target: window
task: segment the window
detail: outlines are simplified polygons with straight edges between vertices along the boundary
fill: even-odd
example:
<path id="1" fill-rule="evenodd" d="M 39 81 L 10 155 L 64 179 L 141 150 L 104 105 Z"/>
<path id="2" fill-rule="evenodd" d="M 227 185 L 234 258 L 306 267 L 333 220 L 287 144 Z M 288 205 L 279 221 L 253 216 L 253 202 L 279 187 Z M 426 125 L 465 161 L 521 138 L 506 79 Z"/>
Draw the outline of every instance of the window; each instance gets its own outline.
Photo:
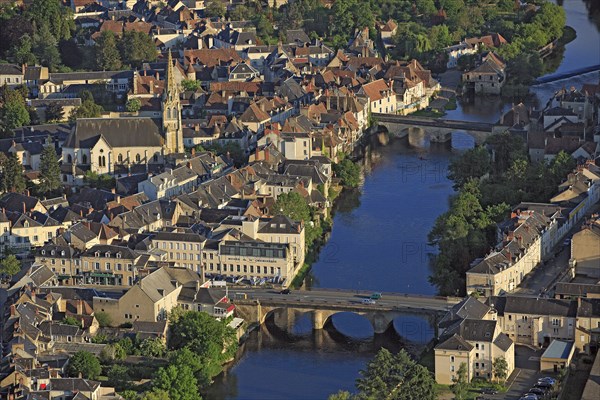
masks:
<path id="1" fill-rule="evenodd" d="M 484 350 L 485 346 L 483 343 L 481 346 L 481 350 Z"/>
<path id="2" fill-rule="evenodd" d="M 88 162 L 87 156 L 88 155 L 84 154 L 82 156 L 82 164 L 86 164 L 88 163 L 87 160 Z"/>
<path id="3" fill-rule="evenodd" d="M 450 367 L 451 372 L 454 372 L 455 371 L 455 367 L 456 366 L 452 365 Z"/>
<path id="4" fill-rule="evenodd" d="M 136 154 L 136 162 L 140 163 L 139 162 L 141 161 L 141 157 L 140 154 Z"/>
<path id="5" fill-rule="evenodd" d="M 477 350 L 478 348 L 479 350 L 479 345 L 477 342 L 475 346 Z"/>
<path id="6" fill-rule="evenodd" d="M 455 361 L 455 357 L 453 356 L 452 357 L 451 355 L 450 360 L 452 363 Z"/>
<path id="7" fill-rule="evenodd" d="M 556 318 L 553 318 L 552 321 L 552 325 L 555 326 L 559 326 L 560 324 L 560 320 Z"/>
<path id="8" fill-rule="evenodd" d="M 123 162 L 123 155 L 121 154 L 119 154 L 117 158 L 118 158 L 118 162 L 121 163 Z"/>
<path id="9" fill-rule="evenodd" d="M 72 156 L 69 154 L 67 157 L 67 162 L 68 164 L 72 164 Z"/>

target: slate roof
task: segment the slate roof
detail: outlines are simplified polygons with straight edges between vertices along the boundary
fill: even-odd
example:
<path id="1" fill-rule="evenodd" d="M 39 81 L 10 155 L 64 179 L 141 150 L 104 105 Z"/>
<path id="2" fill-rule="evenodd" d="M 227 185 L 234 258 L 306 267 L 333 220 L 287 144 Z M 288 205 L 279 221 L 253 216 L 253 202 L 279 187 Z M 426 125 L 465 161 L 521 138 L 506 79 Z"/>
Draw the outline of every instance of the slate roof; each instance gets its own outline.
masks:
<path id="1" fill-rule="evenodd" d="M 157 233 L 154 237 L 155 240 L 173 241 L 182 242 L 187 242 L 202 243 L 207 239 L 197 233 L 171 232 L 162 231 Z"/>
<path id="2" fill-rule="evenodd" d="M 494 344 L 502 350 L 507 351 L 513 343 L 513 341 L 504 333 L 500 333 L 494 341 Z"/>
<path id="3" fill-rule="evenodd" d="M 17 65 L 13 64 L 0 64 L 0 75 L 18 75 L 23 76 L 23 73 L 22 68 Z"/>
<path id="4" fill-rule="evenodd" d="M 25 211 L 29 211 L 35 207 L 39 203 L 39 199 L 35 197 L 13 192 L 4 195 L 0 200 L 0 207 L 8 211 L 14 211 L 23 212 L 23 202 L 25 205 Z"/>
<path id="5" fill-rule="evenodd" d="M 596 317 L 596 318 L 600 316 L 600 298 L 583 298 L 579 307 L 577 311 L 577 316 L 582 317 L 589 318 Z"/>
<path id="6" fill-rule="evenodd" d="M 301 231 L 302 227 L 302 222 L 295 222 L 286 216 L 282 215 L 276 215 L 276 216 L 266 221 L 261 221 L 261 226 L 258 230 L 259 233 L 270 234 L 297 234 Z"/>
<path id="7" fill-rule="evenodd" d="M 485 342 L 491 342 L 494 337 L 494 332 L 496 327 L 497 321 L 491 320 L 482 320 L 466 319 L 462 321 L 460 328 L 460 334 L 464 339 L 468 341 Z"/>
<path id="8" fill-rule="evenodd" d="M 75 128 L 71 133 L 65 143 L 63 147 L 72 148 L 90 148 L 94 146 L 101 136 L 106 140 L 111 147 L 161 147 L 164 140 L 160 133 L 162 132 L 159 120 L 148 118 L 134 118 L 123 117 L 119 118 L 94 118 L 78 119 Z"/>
<path id="9" fill-rule="evenodd" d="M 61 391 L 72 392 L 72 393 L 80 391 L 89 392 L 89 391 L 93 392 L 100 386 L 100 382 L 79 378 L 57 378 L 50 380 L 50 387 L 55 391 Z"/>
<path id="10" fill-rule="evenodd" d="M 498 311 L 498 315 L 513 314 L 546 315 L 552 316 L 576 317 L 577 313 L 577 301 L 555 299 L 535 298 L 511 296 L 507 297 L 492 297 L 488 299 L 487 303 Z"/>
<path id="11" fill-rule="evenodd" d="M 546 358 L 559 359 L 567 359 L 569 356 L 574 345 L 574 342 L 570 341 L 565 341 L 554 339 L 547 348 L 544 352 L 541 357 L 542 359 Z"/>
<path id="12" fill-rule="evenodd" d="M 456 334 L 454 334 L 446 340 L 439 344 L 435 347 L 436 349 L 447 350 L 470 351 L 475 347 L 473 346 L 464 339 Z"/>

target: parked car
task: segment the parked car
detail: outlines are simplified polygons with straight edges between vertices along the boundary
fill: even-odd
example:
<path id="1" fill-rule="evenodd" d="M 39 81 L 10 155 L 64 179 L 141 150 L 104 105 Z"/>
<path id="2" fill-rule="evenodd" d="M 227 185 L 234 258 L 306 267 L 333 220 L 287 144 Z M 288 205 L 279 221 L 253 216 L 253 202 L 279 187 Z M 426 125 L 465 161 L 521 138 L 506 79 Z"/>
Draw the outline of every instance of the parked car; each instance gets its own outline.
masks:
<path id="1" fill-rule="evenodd" d="M 551 383 L 544 381 L 538 381 L 538 382 L 535 386 L 535 387 L 543 389 L 548 389 L 552 387 L 553 385 Z"/>
<path id="2" fill-rule="evenodd" d="M 282 290 L 278 293 L 282 294 L 286 294 L 286 295 L 291 293 L 291 290 L 288 288 Z"/>
<path id="3" fill-rule="evenodd" d="M 529 393 L 521 397 L 520 398 L 519 400 L 539 400 L 538 396 L 534 394 Z"/>
<path id="4" fill-rule="evenodd" d="M 376 304 L 376 301 L 370 298 L 366 298 L 368 299 L 363 299 L 362 302 L 364 304 Z"/>
<path id="5" fill-rule="evenodd" d="M 382 295 L 382 294 L 378 292 L 374 292 L 376 293 L 371 294 L 370 299 L 374 300 L 378 300 L 381 299 Z"/>
<path id="6" fill-rule="evenodd" d="M 568 238 L 563 241 L 563 246 L 569 246 L 571 243 L 571 239 L 568 239 Z"/>
<path id="7" fill-rule="evenodd" d="M 530 388 L 529 393 L 530 393 L 534 394 L 538 396 L 543 396 L 546 392 L 546 391 L 540 388 L 537 388 L 535 387 L 531 389 Z"/>
<path id="8" fill-rule="evenodd" d="M 556 381 L 554 378 L 546 376 L 538 379 L 538 383 L 543 382 L 547 382 L 553 385 L 557 382 Z"/>

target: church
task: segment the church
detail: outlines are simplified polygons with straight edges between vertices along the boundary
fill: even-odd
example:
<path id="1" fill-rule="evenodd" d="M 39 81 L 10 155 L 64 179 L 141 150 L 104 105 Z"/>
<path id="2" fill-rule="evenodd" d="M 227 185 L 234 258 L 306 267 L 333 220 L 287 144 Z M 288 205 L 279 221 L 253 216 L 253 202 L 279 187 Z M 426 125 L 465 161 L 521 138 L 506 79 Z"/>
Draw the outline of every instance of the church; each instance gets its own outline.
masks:
<path id="1" fill-rule="evenodd" d="M 181 116 L 180 92 L 175 80 L 172 57 L 169 50 L 166 77 L 166 86 L 161 103 L 162 118 L 135 117 L 103 118 L 81 118 L 76 121 L 62 148 L 62 177 L 64 185 L 82 185 L 85 174 L 89 171 L 99 174 L 110 174 L 118 177 L 130 174 L 157 172 L 164 166 L 166 156 L 184 153 L 183 130 Z"/>

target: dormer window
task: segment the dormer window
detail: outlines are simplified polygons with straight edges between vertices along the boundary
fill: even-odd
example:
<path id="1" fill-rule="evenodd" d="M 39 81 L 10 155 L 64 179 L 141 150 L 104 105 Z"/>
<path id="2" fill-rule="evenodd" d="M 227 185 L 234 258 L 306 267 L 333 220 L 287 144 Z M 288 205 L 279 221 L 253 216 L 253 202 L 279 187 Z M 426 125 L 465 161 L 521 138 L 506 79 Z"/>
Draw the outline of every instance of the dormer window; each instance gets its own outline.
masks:
<path id="1" fill-rule="evenodd" d="M 116 258 L 119 258 L 120 260 L 121 256 L 121 253 L 120 252 L 116 254 Z"/>
<path id="2" fill-rule="evenodd" d="M 42 250 L 41 253 L 43 255 L 45 255 L 45 250 Z"/>
<path id="3" fill-rule="evenodd" d="M 106 252 L 105 255 L 106 258 L 109 258 L 111 254 L 110 252 Z"/>
<path id="4" fill-rule="evenodd" d="M 61 251 L 61 256 L 65 256 L 65 251 L 63 251 L 65 250 Z"/>
<path id="5" fill-rule="evenodd" d="M 100 252 L 98 251 L 96 251 L 95 254 L 96 257 L 100 257 Z"/>

